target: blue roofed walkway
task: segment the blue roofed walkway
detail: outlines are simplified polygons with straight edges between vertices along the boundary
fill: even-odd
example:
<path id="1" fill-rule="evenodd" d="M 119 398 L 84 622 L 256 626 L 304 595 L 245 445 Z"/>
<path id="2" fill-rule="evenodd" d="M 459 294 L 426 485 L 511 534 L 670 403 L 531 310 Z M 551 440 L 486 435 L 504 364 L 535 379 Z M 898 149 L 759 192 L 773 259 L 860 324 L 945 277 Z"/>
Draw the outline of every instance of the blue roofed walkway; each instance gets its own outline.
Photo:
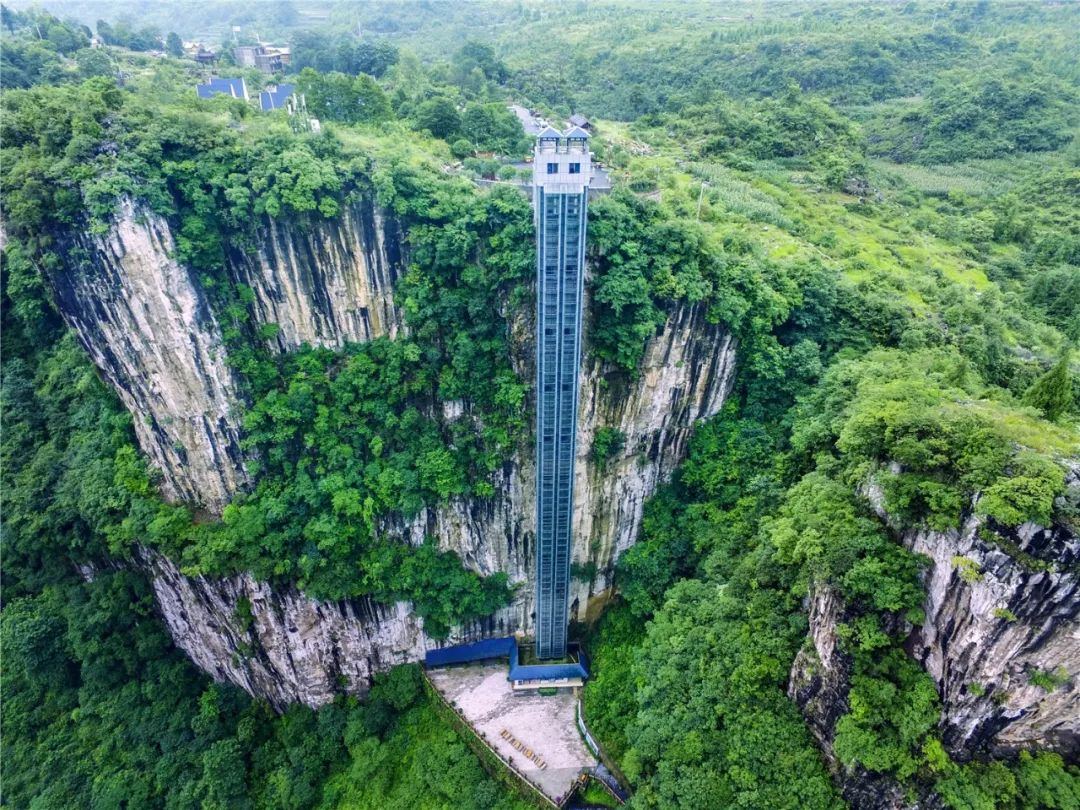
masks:
<path id="1" fill-rule="evenodd" d="M 575 653 L 573 662 L 545 664 L 521 664 L 518 643 L 514 637 L 503 637 L 431 650 L 426 653 L 424 665 L 428 668 L 448 666 L 466 663 L 506 659 L 509 667 L 508 677 L 516 689 L 526 688 L 579 686 L 588 678 L 587 659 L 582 652 Z"/>
<path id="2" fill-rule="evenodd" d="M 512 637 L 486 639 L 476 642 L 455 645 L 427 651 L 425 658 L 425 666 L 429 668 L 492 659 L 508 658 L 517 647 L 516 640 Z"/>

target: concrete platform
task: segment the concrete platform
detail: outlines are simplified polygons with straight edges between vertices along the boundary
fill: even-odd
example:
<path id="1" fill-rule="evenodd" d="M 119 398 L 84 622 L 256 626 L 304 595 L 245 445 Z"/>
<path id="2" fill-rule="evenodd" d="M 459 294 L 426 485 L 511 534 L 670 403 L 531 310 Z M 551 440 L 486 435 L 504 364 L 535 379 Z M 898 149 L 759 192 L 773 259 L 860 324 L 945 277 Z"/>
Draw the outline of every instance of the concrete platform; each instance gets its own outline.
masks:
<path id="1" fill-rule="evenodd" d="M 459 709 L 469 723 L 504 760 L 509 761 L 528 779 L 550 797 L 557 800 L 569 791 L 582 768 L 593 768 L 598 762 L 581 739 L 576 726 L 575 711 L 576 698 L 570 690 L 562 690 L 554 696 L 542 696 L 534 692 L 514 692 L 508 679 L 506 664 L 480 664 L 428 670 L 429 678 L 442 695 Z"/>

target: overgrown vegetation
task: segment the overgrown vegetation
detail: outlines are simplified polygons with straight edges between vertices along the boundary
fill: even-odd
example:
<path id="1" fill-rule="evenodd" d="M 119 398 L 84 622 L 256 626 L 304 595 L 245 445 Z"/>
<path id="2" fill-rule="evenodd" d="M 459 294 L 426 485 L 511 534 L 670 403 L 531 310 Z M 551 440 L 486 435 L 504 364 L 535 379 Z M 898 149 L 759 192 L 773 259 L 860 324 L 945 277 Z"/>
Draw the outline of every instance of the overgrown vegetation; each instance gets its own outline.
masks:
<path id="1" fill-rule="evenodd" d="M 267 708 L 195 676 L 151 617 L 148 586 L 133 574 L 100 571 L 84 584 L 73 566 L 128 555 L 136 542 L 154 545 L 197 574 L 247 570 L 322 597 L 410 598 L 433 634 L 506 601 L 506 578 L 479 579 L 430 541 L 415 549 L 386 539 L 384 527 L 452 497 L 490 498 L 490 475 L 528 435 L 528 385 L 510 365 L 507 324 L 524 305 L 533 268 L 529 203 L 513 189 L 479 193 L 455 171 L 509 179 L 526 142 L 504 102 L 508 94 L 558 117 L 578 110 L 598 119 L 592 145 L 616 181 L 615 192 L 590 204 L 589 348 L 611 378 L 637 375 L 647 340 L 688 307 L 737 337 L 739 382 L 721 415 L 698 426 L 677 476 L 646 505 L 642 537 L 617 563 L 618 602 L 591 632 L 593 675 L 584 693 L 590 726 L 634 786 L 634 807 L 834 808 L 844 805 L 801 715 L 786 695 L 792 662 L 807 636 L 806 598 L 829 588 L 844 601 L 840 648 L 852 660 L 849 711 L 837 721 L 834 751 L 844 766 L 891 777 L 913 796 L 936 793 L 949 808 L 1071 808 L 1080 804 L 1077 769 L 1049 752 L 955 763 L 939 738 L 940 700 L 932 681 L 902 648 L 907 629 L 923 621 L 920 576 L 928 562 L 898 544 L 894 527 L 951 530 L 975 513 L 1000 530 L 1029 521 L 1077 526 L 1080 510 L 1062 462 L 1077 454 L 1080 233 L 1074 7 L 982 4 L 773 8 L 759 21 L 718 19 L 714 7 L 526 6 L 367 7 L 308 32 L 284 3 L 250 12 L 272 30 L 292 33 L 295 71 L 321 135 L 231 99 L 195 100 L 193 63 L 88 47 L 89 31 L 39 12 L 5 13 L 3 116 L 3 388 L 5 785 L 12 803 L 38 806 L 513 807 L 418 693 L 413 670 L 395 670 L 366 701 L 271 717 Z M 216 521 L 161 501 L 134 445 L 130 421 L 50 308 L 49 280 L 81 268 L 62 238 L 64 230 L 102 231 L 124 195 L 171 221 L 179 260 L 196 269 L 225 328 L 230 361 L 244 382 L 246 444 L 257 483 Z M 305 348 L 281 357 L 266 349 L 274 326 L 254 323 L 248 291 L 229 276 L 232 252 L 248 249 L 264 216 L 306 225 L 341 216 L 361 197 L 385 207 L 407 232 L 410 266 L 394 292 L 409 332 L 338 351 Z M 152 24 L 95 26 L 105 41 L 139 49 L 153 36 Z M 623 448 L 622 433 L 602 428 L 588 452 L 600 467 Z M 1027 680 L 1048 693 L 1067 683 L 1061 672 L 1034 670 Z M 964 582 L 984 576 L 973 559 L 954 558 Z M 575 579 L 593 580 L 595 564 L 575 565 Z"/>
<path id="2" fill-rule="evenodd" d="M 801 718 L 785 695 L 792 662 L 806 635 L 805 598 L 828 587 L 846 604 L 839 642 L 853 661 L 849 712 L 837 723 L 834 751 L 845 765 L 890 775 L 915 792 L 935 792 L 951 807 L 1068 807 L 1078 797 L 1078 774 L 1054 754 L 1026 754 L 1017 761 L 962 765 L 952 762 L 937 736 L 941 707 L 933 682 L 903 651 L 906 622 L 921 623 L 923 560 L 902 548 L 868 501 L 872 499 L 901 527 L 954 528 L 974 512 L 1011 527 L 1029 521 L 1077 525 L 1061 461 L 1077 453 L 1075 367 L 1067 355 L 1078 305 L 1061 299 L 1075 265 L 1076 218 L 1060 194 L 1074 185 L 1075 161 L 1067 147 L 1028 169 L 1017 163 L 1006 192 L 962 185 L 952 177 L 978 177 L 975 162 L 918 175 L 864 157 L 880 151 L 890 111 L 847 110 L 794 90 L 755 85 L 751 94 L 787 98 L 782 115 L 773 100 L 692 99 L 695 91 L 626 127 L 609 125 L 605 156 L 628 173 L 642 194 L 595 205 L 597 352 L 633 373 L 643 340 L 684 300 L 693 301 L 740 336 L 740 381 L 722 416 L 699 427 L 675 483 L 649 504 L 640 541 L 619 560 L 616 583 L 625 601 L 602 621 L 593 640 L 595 678 L 585 688 L 589 722 L 635 786 L 635 807 L 697 807 L 717 796 L 732 807 L 833 807 L 839 802 Z M 999 95 L 967 132 L 1000 125 L 994 140 L 964 154 L 963 141 L 939 134 L 925 138 L 926 151 L 898 158 L 930 163 L 1059 149 L 1073 139 L 1074 91 L 1034 93 L 1029 106 L 1009 101 L 1010 84 Z M 943 76 L 921 125 L 946 131 L 961 96 L 991 91 L 986 76 Z M 665 273 L 651 266 L 650 244 L 660 245 L 675 278 L 713 281 L 678 295 L 665 294 Z M 660 230 L 670 220 L 695 233 L 682 241 Z M 626 229 L 604 242 L 611 222 Z M 1040 202 L 1020 202 L 1025 188 Z M 844 76 L 834 64 L 823 75 Z M 725 297 L 718 312 L 713 289 Z"/>
<path id="3" fill-rule="evenodd" d="M 151 482 L 130 446 L 100 440 L 98 448 L 112 447 L 118 471 L 108 507 L 80 516 L 112 553 L 125 554 L 133 542 L 149 542 L 183 558 L 190 572 L 223 573 L 244 568 L 266 578 L 297 580 L 311 595 L 333 598 L 361 594 L 414 600 L 432 633 L 445 633 L 450 622 L 491 612 L 506 599 L 505 577 L 482 581 L 430 544 L 415 550 L 395 541 L 377 540 L 377 520 L 391 512 L 410 517 L 426 504 L 465 494 L 489 496 L 487 477 L 525 432 L 523 404 L 527 389 L 510 368 L 506 324 L 496 313 L 524 300 L 514 289 L 531 271 L 531 256 L 519 249 L 529 229 L 528 201 L 502 188 L 484 196 L 384 145 L 380 154 L 350 149 L 332 135 L 298 137 L 279 124 L 249 121 L 239 134 L 228 124 L 249 118 L 236 102 L 220 113 L 157 106 L 96 80 L 77 87 L 43 88 L 4 95 L 5 203 L 10 237 L 5 266 L 12 309 L 30 336 L 48 328 L 43 269 L 52 274 L 80 272 L 57 252 L 57 234 L 45 222 L 104 229 L 118 195 L 139 195 L 157 212 L 178 221 L 177 256 L 199 270 L 224 323 L 231 361 L 248 384 L 247 445 L 255 454 L 256 491 L 230 506 L 220 524 L 195 524 L 188 509 L 155 503 Z M 411 330 L 408 340 L 381 340 L 351 348 L 348 363 L 329 351 L 306 351 L 276 360 L 267 353 L 247 309 L 250 293 L 229 279 L 227 253 L 251 238 L 257 217 L 332 218 L 360 194 L 375 197 L 408 228 L 413 265 L 396 292 Z M 445 427 L 430 416 L 433 403 L 453 400 L 467 404 L 466 416 Z M 67 436 L 63 412 L 48 426 L 28 401 L 27 420 L 47 435 Z M 15 454 L 7 472 L 13 489 L 32 455 Z M 66 366 L 77 363 L 70 345 L 62 356 L 48 355 Z M 48 119 L 53 133 L 46 141 L 34 137 Z M 125 148 L 101 151 L 107 138 Z"/>
<path id="4" fill-rule="evenodd" d="M 401 667 L 378 679 L 364 703 L 346 698 L 315 711 L 298 705 L 279 715 L 234 687 L 211 684 L 174 647 L 153 614 L 153 594 L 147 581 L 131 572 L 98 572 L 92 582 L 49 586 L 36 595 L 12 600 L 4 606 L 0 637 L 5 665 L 3 736 L 5 802 L 14 807 L 60 808 L 129 805 L 177 808 L 325 808 L 344 807 L 441 808 L 450 806 L 478 810 L 516 810 L 524 806 L 488 777 L 456 731 L 442 722 L 425 696 L 416 667 Z"/>
<path id="5" fill-rule="evenodd" d="M 1075 91 L 1048 73 L 997 75 L 958 70 L 943 73 L 923 98 L 914 103 L 901 102 L 883 109 L 873 124 L 874 135 L 870 140 L 872 151 L 900 162 L 914 161 L 927 164 L 941 164 L 981 158 L 993 158 L 1016 153 L 1054 150 L 1066 145 L 1072 138 L 1071 128 L 1077 124 Z"/>
<path id="6" fill-rule="evenodd" d="M 817 453 L 812 471 L 799 478 L 801 447 L 777 454 L 778 434 L 727 407 L 722 416 L 700 428 L 674 488 L 652 504 L 641 539 L 620 561 L 617 581 L 626 601 L 605 616 L 592 643 L 595 676 L 585 688 L 590 724 L 637 788 L 634 803 L 643 807 L 697 806 L 709 796 L 723 796 L 727 806 L 832 807 L 839 803 L 799 714 L 785 694 L 792 661 L 807 632 L 802 598 L 825 586 L 841 593 L 847 606 L 839 642 L 854 661 L 849 713 L 838 721 L 833 750 L 842 761 L 935 790 L 952 806 L 1067 807 L 1076 798 L 1080 780 L 1055 754 L 1025 755 L 1017 765 L 994 764 L 1008 788 L 999 799 L 983 766 L 953 764 L 936 737 L 940 706 L 932 680 L 901 648 L 904 632 L 896 616 L 921 624 L 922 591 L 917 577 L 924 562 L 896 544 L 845 478 L 844 454 Z M 795 419 L 795 436 L 814 417 L 830 420 L 810 398 Z M 861 412 L 856 398 L 851 416 L 857 422 L 879 412 L 874 405 Z M 1049 684 L 1044 673 L 1033 673 L 1032 683 Z M 774 779 L 776 760 L 789 778 Z"/>

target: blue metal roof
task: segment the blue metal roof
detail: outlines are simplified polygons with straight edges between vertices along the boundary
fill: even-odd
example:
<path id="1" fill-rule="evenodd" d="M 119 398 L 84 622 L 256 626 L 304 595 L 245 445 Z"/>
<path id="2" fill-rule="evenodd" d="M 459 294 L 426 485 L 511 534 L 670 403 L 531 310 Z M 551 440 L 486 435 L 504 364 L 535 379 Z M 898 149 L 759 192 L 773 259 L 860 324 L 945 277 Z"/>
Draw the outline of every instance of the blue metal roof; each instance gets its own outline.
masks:
<path id="1" fill-rule="evenodd" d="M 516 641 L 510 660 L 510 666 L 509 679 L 514 680 L 551 680 L 575 678 L 587 679 L 589 675 L 587 668 L 588 660 L 583 651 L 578 649 L 578 662 L 574 663 L 530 665 L 519 665 Z"/>
<path id="2" fill-rule="evenodd" d="M 588 671 L 579 663 L 571 664 L 537 665 L 528 665 L 511 667 L 509 674 L 510 680 L 550 680 L 580 678 L 584 680 L 588 677 Z"/>
<path id="3" fill-rule="evenodd" d="M 575 127 L 565 134 L 566 139 L 587 139 L 590 137 L 589 133 L 580 127 Z"/>
<path id="4" fill-rule="evenodd" d="M 205 84 L 196 84 L 196 90 L 199 98 L 208 99 L 217 94 L 225 94 L 237 98 L 246 98 L 245 87 L 243 78 L 212 78 Z"/>
<path id="5" fill-rule="evenodd" d="M 562 137 L 561 133 L 557 130 L 550 126 L 546 126 L 544 130 L 539 133 L 538 138 L 541 140 L 556 140 Z"/>
<path id="6" fill-rule="evenodd" d="M 587 660 L 583 652 L 579 652 L 579 662 L 566 664 L 532 665 L 520 665 L 517 641 L 514 637 L 502 637 L 426 651 L 425 666 L 434 667 L 500 658 L 509 658 L 509 680 L 555 680 L 567 678 L 588 679 Z"/>
<path id="7" fill-rule="evenodd" d="M 268 111 L 283 108 L 289 96 L 291 96 L 295 90 L 295 85 L 291 84 L 281 84 L 271 90 L 267 90 L 260 93 L 260 106 L 263 111 Z"/>
<path id="8" fill-rule="evenodd" d="M 512 652 L 516 654 L 517 644 L 512 636 L 503 638 L 489 639 L 473 643 L 449 646 L 444 648 L 426 651 L 425 660 L 425 665 L 431 667 L 497 658 L 509 658 Z"/>

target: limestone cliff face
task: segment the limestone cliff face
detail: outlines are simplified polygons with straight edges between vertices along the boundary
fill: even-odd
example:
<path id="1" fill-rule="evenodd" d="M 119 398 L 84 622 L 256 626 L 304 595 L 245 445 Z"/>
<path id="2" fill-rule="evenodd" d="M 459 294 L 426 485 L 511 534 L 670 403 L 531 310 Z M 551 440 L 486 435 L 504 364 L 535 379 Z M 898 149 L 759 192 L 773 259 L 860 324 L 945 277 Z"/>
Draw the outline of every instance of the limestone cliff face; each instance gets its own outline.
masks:
<path id="1" fill-rule="evenodd" d="M 373 675 L 398 664 L 419 660 L 430 643 L 407 602 L 384 606 L 364 598 L 332 603 L 311 600 L 293 588 L 273 588 L 246 575 L 219 578 L 185 577 L 172 561 L 148 549 L 139 550 L 138 563 L 150 576 L 160 615 L 178 647 L 215 680 L 232 682 L 280 709 L 298 701 L 314 707 L 329 702 L 339 693 L 363 694 Z"/>
<path id="2" fill-rule="evenodd" d="M 349 342 L 361 342 L 384 336 L 395 337 L 403 328 L 400 312 L 394 304 L 393 285 L 401 273 L 403 237 L 398 226 L 367 199 L 349 204 L 337 218 L 302 225 L 292 220 L 263 218 L 254 245 L 249 251 L 233 248 L 228 259 L 233 279 L 250 287 L 254 295 L 253 307 L 259 322 L 276 324 L 280 330 L 271 343 L 280 352 L 304 345 L 340 347 Z"/>
<path id="3" fill-rule="evenodd" d="M 931 559 L 926 575 L 925 624 L 911 629 L 906 648 L 935 681 L 943 705 L 939 729 L 949 754 L 962 761 L 985 755 L 1007 756 L 1029 748 L 1052 749 L 1074 758 L 1080 751 L 1080 595 L 1075 564 L 1080 557 L 1080 538 L 1067 526 L 1042 527 L 1028 524 L 1012 530 L 986 525 L 984 519 L 971 513 L 958 531 L 907 530 L 899 538 L 906 547 Z M 792 668 L 789 690 L 838 775 L 846 798 L 856 806 L 871 808 L 912 807 L 892 781 L 859 770 L 845 772 L 831 753 L 836 721 L 847 712 L 851 659 L 839 647 L 835 627 L 845 619 L 843 602 L 829 587 L 819 586 L 810 601 L 810 633 Z M 866 493 L 881 515 L 879 493 L 872 485 Z M 919 807 L 935 806 L 933 796 L 921 798 Z M 1040 675 L 1050 675 L 1056 685 L 1049 689 Z"/>
<path id="4" fill-rule="evenodd" d="M 953 755 L 963 759 L 980 750 L 1004 755 L 1028 747 L 1050 748 L 1072 756 L 1080 754 L 1080 593 L 1075 566 L 1080 553 L 1080 538 L 1064 527 L 1042 528 L 1029 523 L 1013 531 L 998 529 L 997 535 L 981 532 L 982 520 L 972 516 L 959 532 L 937 533 L 922 531 L 905 535 L 905 546 L 934 560 L 927 578 L 926 622 L 911 635 L 911 652 L 937 683 L 944 709 L 942 720 L 943 741 Z M 1063 682 L 1051 689 L 1036 684 L 1040 672 Z M 1013 548 L 1007 551 L 993 537 L 1002 537 Z"/>
<path id="5" fill-rule="evenodd" d="M 139 562 L 151 577 L 161 616 L 178 646 L 214 678 L 234 683 L 280 707 L 296 700 L 317 707 L 340 692 L 364 693 L 372 675 L 398 664 L 422 659 L 425 650 L 442 644 L 531 630 L 533 593 L 528 579 L 533 566 L 534 498 L 531 458 L 515 456 L 495 476 L 496 495 L 487 499 L 461 499 L 426 511 L 412 521 L 385 520 L 384 532 L 410 542 L 422 542 L 425 535 L 437 537 L 441 546 L 458 552 L 467 566 L 484 574 L 506 571 L 520 587 L 516 601 L 496 615 L 455 630 L 448 642 L 431 640 L 406 602 L 385 607 L 364 599 L 330 603 L 313 601 L 292 588 L 273 588 L 244 574 L 225 578 L 184 577 L 171 561 L 145 548 Z M 728 392 L 734 361 L 733 341 L 721 330 L 705 324 L 696 310 L 679 312 L 649 345 L 641 377 L 620 388 L 601 385 L 602 367 L 593 363 L 583 371 L 583 404 L 579 430 L 579 472 L 574 560 L 598 564 L 595 578 L 575 583 L 574 610 L 583 619 L 588 596 L 609 588 L 613 561 L 637 537 L 643 502 L 682 459 L 693 421 L 716 413 Z M 601 472 L 589 458 L 592 437 L 598 425 L 615 425 L 626 434 L 626 448 Z M 447 419 L 464 416 L 450 405 Z"/>
<path id="6" fill-rule="evenodd" d="M 586 361 L 581 373 L 577 449 L 572 559 L 579 574 L 571 584 L 571 617 L 584 620 L 590 599 L 609 589 L 615 560 L 636 540 L 645 502 L 683 459 L 694 422 L 717 414 L 731 388 L 735 364 L 734 339 L 719 327 L 707 324 L 699 310 L 689 305 L 673 313 L 660 334 L 648 342 L 638 378 L 611 373 L 597 360 Z M 418 544 L 428 535 L 437 539 L 442 548 L 455 551 L 469 568 L 484 574 L 506 571 L 512 583 L 521 583 L 515 602 L 494 618 L 500 632 L 532 631 L 534 593 L 530 586 L 535 554 L 535 484 L 532 449 L 513 456 L 495 476 L 496 495 L 489 499 L 457 499 L 446 505 L 428 509 L 406 524 L 393 519 L 384 522 L 384 531 Z M 592 457 L 593 438 L 600 427 L 617 428 L 625 439 L 623 450 L 600 465 Z M 519 351 L 522 375 L 531 376 L 530 342 L 523 340 Z M 528 334 L 527 323 L 516 331 Z"/>
<path id="7" fill-rule="evenodd" d="M 735 370 L 735 340 L 722 328 L 706 323 L 702 312 L 694 306 L 682 306 L 671 316 L 662 333 L 648 342 L 638 379 L 605 375 L 603 367 L 595 360 L 588 364 L 582 379 L 577 446 L 576 491 L 585 495 L 575 506 L 575 544 L 573 560 L 597 565 L 598 576 L 588 589 L 582 582 L 575 593 L 583 610 L 585 597 L 611 586 L 614 560 L 637 539 L 645 503 L 660 483 L 668 479 L 685 456 L 694 423 L 717 414 L 731 389 Z M 592 456 L 593 439 L 600 427 L 617 429 L 625 438 L 625 448 L 614 457 L 598 464 Z"/>
<path id="8" fill-rule="evenodd" d="M 111 230 L 104 237 L 77 237 L 68 248 L 69 272 L 52 279 L 62 313 L 136 418 L 140 446 L 162 473 L 162 489 L 169 497 L 197 502 L 216 512 L 248 482 L 239 448 L 238 386 L 225 361 L 221 330 L 192 272 L 173 259 L 174 243 L 167 221 L 130 202 L 123 204 Z M 735 359 L 733 339 L 690 306 L 675 311 L 660 334 L 648 343 L 640 375 L 630 379 L 589 360 L 582 369 L 573 558 L 584 575 L 574 582 L 572 612 L 583 619 L 590 599 L 609 588 L 614 560 L 636 539 L 645 501 L 682 460 L 694 421 L 717 413 L 730 389 Z M 242 576 L 219 579 L 189 579 L 162 557 L 143 550 L 139 561 L 152 577 L 161 615 L 178 645 L 215 678 L 231 681 L 279 706 L 297 700 L 314 705 L 328 701 L 337 690 L 364 691 L 371 674 L 406 660 L 417 660 L 432 643 L 405 604 L 384 608 L 363 600 L 333 604 L 317 603 L 290 589 L 276 589 Z M 256 322 L 278 324 L 270 346 L 284 352 L 305 344 L 332 346 L 399 333 L 404 327 L 391 290 L 404 265 L 404 237 L 397 225 L 367 201 L 349 205 L 337 220 L 304 223 L 265 220 L 250 245 L 229 247 L 228 270 L 234 281 L 251 288 Z M 532 630 L 534 523 L 532 449 L 526 448 L 494 475 L 495 495 L 484 499 L 460 499 L 426 510 L 410 521 L 389 517 L 382 526 L 387 536 L 418 544 L 428 534 L 481 574 L 505 571 L 519 588 L 516 602 L 495 616 L 456 631 L 453 640 Z M 617 428 L 625 437 L 624 448 L 600 469 L 591 457 L 593 439 L 599 427 Z M 531 380 L 532 333 L 527 315 L 511 324 L 518 371 Z M 441 419 L 470 418 L 460 403 L 445 403 Z M 250 627 L 240 617 L 239 605 L 251 605 Z"/>
<path id="9" fill-rule="evenodd" d="M 175 261 L 175 241 L 168 221 L 139 204 L 124 199 L 108 232 L 100 237 L 79 233 L 62 246 L 67 266 L 50 278 L 60 312 L 134 417 L 139 446 L 161 473 L 161 490 L 168 499 L 194 502 L 217 514 L 248 481 L 240 445 L 240 426 L 235 413 L 239 398 L 238 383 L 227 363 L 221 328 L 194 271 Z M 369 201 L 350 203 L 337 219 L 304 223 L 264 218 L 251 246 L 233 245 L 226 266 L 233 280 L 251 289 L 256 323 L 279 326 L 270 348 L 285 352 L 306 344 L 335 347 L 384 335 L 394 337 L 403 327 L 392 297 L 393 283 L 401 273 L 403 237 L 398 226 Z"/>
<path id="10" fill-rule="evenodd" d="M 844 605 L 842 597 L 828 585 L 817 585 L 809 601 L 808 609 L 810 627 L 806 641 L 793 662 L 787 693 L 802 709 L 810 731 L 825 750 L 831 752 L 835 724 L 849 709 L 847 697 L 852 666 L 851 658 L 841 650 L 836 628 L 843 621 Z"/>
<path id="11" fill-rule="evenodd" d="M 124 200 L 111 229 L 103 235 L 80 234 L 64 245 L 65 267 L 51 276 L 57 306 L 87 351 L 132 414 L 140 446 L 161 474 L 161 488 L 166 497 L 197 503 L 218 512 L 248 479 L 239 449 L 239 426 L 233 411 L 237 398 L 237 383 L 226 359 L 219 325 L 194 274 L 174 259 L 175 243 L 167 221 L 141 206 Z"/>

